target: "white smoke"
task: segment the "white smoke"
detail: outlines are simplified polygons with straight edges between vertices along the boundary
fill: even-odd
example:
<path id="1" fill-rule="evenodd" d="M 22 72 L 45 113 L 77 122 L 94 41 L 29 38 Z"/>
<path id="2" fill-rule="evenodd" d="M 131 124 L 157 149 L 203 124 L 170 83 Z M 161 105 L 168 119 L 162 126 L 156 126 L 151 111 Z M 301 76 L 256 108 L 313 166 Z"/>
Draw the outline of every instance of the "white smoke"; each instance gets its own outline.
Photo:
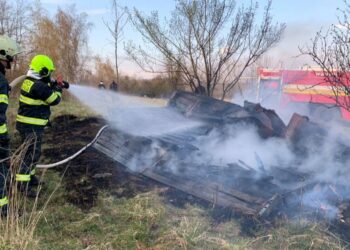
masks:
<path id="1" fill-rule="evenodd" d="M 326 211 L 324 215 L 333 218 L 338 212 L 333 200 L 325 193 L 330 189 L 325 187 L 333 186 L 334 190 L 332 198 L 337 193 L 339 200 L 350 199 L 350 167 L 349 169 L 350 159 L 343 150 L 350 147 L 350 144 L 344 136 L 340 137 L 335 133 L 329 133 L 324 142 L 319 144 L 309 144 L 307 149 L 309 153 L 302 156 L 296 153 L 289 141 L 279 138 L 261 139 L 255 127 L 244 125 L 227 125 L 219 129 L 215 128 L 207 134 L 198 137 L 190 142 L 197 150 L 186 150 L 185 159 L 169 158 L 168 166 L 174 173 L 180 173 L 185 161 L 200 166 L 208 166 L 208 168 L 203 167 L 199 171 L 205 171 L 212 165 L 219 166 L 225 168 L 232 164 L 236 164 L 253 169 L 258 172 L 266 171 L 268 173 L 272 167 L 287 168 L 292 166 L 301 173 L 309 173 L 308 182 L 322 183 L 323 187 L 305 190 L 301 202 L 307 206 Z M 203 123 L 189 119 L 169 108 L 163 107 L 159 108 L 129 96 L 108 91 L 102 91 L 92 88 L 77 86 L 73 86 L 70 91 L 81 101 L 103 117 L 115 128 L 125 133 L 140 136 L 155 137 L 199 128 Z M 129 165 L 131 169 L 142 171 L 143 166 L 151 167 L 159 164 L 155 159 L 164 159 L 162 149 L 158 143 L 154 142 L 143 149 L 138 156 L 133 158 Z M 337 190 L 340 186 L 345 188 Z M 141 161 L 136 158 L 142 157 Z"/>
<path id="2" fill-rule="evenodd" d="M 261 164 L 265 167 L 280 165 L 288 165 L 293 160 L 293 156 L 285 140 L 278 138 L 271 138 L 267 140 L 261 138 L 258 133 L 255 127 L 247 125 L 249 126 L 225 126 L 225 136 L 223 136 L 222 131 L 214 130 L 207 136 L 201 138 L 196 145 L 204 155 L 210 156 L 210 164 L 221 165 L 226 165 L 232 163 L 244 162 L 244 163 L 253 168 L 258 169 Z"/>

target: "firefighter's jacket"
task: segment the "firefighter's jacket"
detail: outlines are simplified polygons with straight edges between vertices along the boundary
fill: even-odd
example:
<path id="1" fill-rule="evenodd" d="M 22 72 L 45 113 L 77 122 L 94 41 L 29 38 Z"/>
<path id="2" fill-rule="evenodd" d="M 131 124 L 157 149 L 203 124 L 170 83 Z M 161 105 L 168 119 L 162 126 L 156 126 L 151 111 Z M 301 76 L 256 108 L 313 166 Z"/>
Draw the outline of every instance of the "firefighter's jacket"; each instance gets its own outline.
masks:
<path id="1" fill-rule="evenodd" d="M 4 139 L 8 138 L 8 132 L 6 122 L 6 113 L 8 105 L 8 104 L 9 85 L 7 80 L 5 77 L 5 70 L 2 64 L 0 63 L 1 64 L 0 69 L 0 139 Z"/>
<path id="2" fill-rule="evenodd" d="M 51 112 L 50 107 L 58 104 L 61 100 L 61 89 L 52 87 L 49 79 L 44 79 L 40 78 L 33 72 L 29 71 L 26 79 L 23 83 L 21 88 L 21 92 L 19 101 L 19 105 L 18 114 L 16 120 L 17 122 L 15 127 L 19 130 L 42 130 L 48 123 Z"/>

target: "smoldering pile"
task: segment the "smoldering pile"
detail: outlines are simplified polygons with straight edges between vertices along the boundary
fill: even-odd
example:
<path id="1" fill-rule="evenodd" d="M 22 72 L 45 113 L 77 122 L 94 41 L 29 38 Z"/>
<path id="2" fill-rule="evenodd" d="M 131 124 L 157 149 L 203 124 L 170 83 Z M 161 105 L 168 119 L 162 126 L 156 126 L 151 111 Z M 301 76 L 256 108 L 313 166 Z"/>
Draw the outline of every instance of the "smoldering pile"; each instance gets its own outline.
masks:
<path id="1" fill-rule="evenodd" d="M 331 219 L 339 219 L 344 223 L 350 223 L 344 212 L 349 210 L 346 204 L 350 204 L 349 164 L 350 148 L 345 139 L 337 136 L 332 130 L 323 128 L 306 117 L 294 114 L 287 126 L 275 112 L 264 108 L 257 104 L 245 102 L 243 106 L 185 92 L 176 92 L 169 101 L 167 107 L 159 108 L 134 108 L 113 111 L 120 122 L 123 117 L 119 114 L 124 114 L 133 130 L 128 130 L 126 125 L 118 126 L 118 122 L 111 122 L 112 127 L 102 135 L 96 144 L 95 148 L 122 164 L 133 173 L 141 174 L 167 185 L 171 186 L 220 206 L 230 207 L 241 213 L 253 216 L 268 217 L 282 214 L 290 216 L 314 216 Z M 180 119 L 181 129 L 170 128 L 161 132 L 152 130 L 152 122 L 159 123 L 155 117 L 162 117 L 173 112 L 177 114 L 167 118 L 166 128 L 172 125 L 172 119 Z M 143 133 L 132 131 L 150 131 Z"/>

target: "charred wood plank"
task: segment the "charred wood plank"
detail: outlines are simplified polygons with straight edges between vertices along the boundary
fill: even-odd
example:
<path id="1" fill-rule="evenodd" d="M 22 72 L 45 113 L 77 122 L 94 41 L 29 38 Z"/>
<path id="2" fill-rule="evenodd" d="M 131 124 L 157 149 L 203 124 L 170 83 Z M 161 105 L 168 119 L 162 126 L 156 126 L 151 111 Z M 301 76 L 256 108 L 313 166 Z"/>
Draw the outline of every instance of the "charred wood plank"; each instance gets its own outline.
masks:
<path id="1" fill-rule="evenodd" d="M 258 197 L 255 197 L 251 195 L 244 193 L 241 192 L 237 190 L 230 188 L 226 190 L 220 190 L 220 192 L 221 192 L 234 197 L 243 201 L 247 203 L 256 205 L 260 205 L 264 204 L 265 201 L 266 203 L 266 200 Z"/>
<path id="2" fill-rule="evenodd" d="M 197 182 L 185 181 L 181 179 L 172 180 L 172 179 L 154 172 L 150 169 L 145 169 L 141 174 L 152 179 L 164 184 L 175 188 L 183 191 L 187 193 L 203 199 L 213 204 L 225 207 L 229 207 L 239 211 L 245 214 L 256 215 L 259 209 L 255 208 L 255 209 L 248 203 L 235 197 L 231 195 L 227 195 L 226 193 L 222 191 L 218 185 L 197 183 Z"/>

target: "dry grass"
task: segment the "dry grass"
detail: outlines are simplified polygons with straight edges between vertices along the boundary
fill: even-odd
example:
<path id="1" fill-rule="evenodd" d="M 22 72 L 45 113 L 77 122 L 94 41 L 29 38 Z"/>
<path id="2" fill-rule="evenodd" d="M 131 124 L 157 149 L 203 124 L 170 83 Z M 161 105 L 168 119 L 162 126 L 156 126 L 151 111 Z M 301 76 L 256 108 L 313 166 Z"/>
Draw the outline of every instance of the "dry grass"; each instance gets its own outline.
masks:
<path id="1" fill-rule="evenodd" d="M 282 224 L 282 225 L 271 230 L 266 234 L 257 237 L 249 241 L 245 246 L 246 248 L 253 249 L 324 249 L 340 249 L 340 250 L 348 248 L 347 243 L 342 240 L 337 236 L 326 229 L 326 226 L 320 223 L 313 223 L 306 221 L 300 221 L 298 222 L 289 222 Z"/>
<path id="2" fill-rule="evenodd" d="M 238 249 L 246 242 L 244 238 L 240 236 L 240 227 L 234 220 L 217 224 L 213 220 L 208 213 L 208 210 L 193 205 L 189 205 L 183 208 L 176 208 L 168 207 L 167 214 L 164 221 L 164 230 L 152 247 L 152 249 Z"/>
<path id="3" fill-rule="evenodd" d="M 136 96 L 131 98 L 137 102 L 142 103 L 153 106 L 159 107 L 166 106 L 168 101 L 168 99 L 160 98 L 156 98 L 138 97 Z"/>
<path id="4" fill-rule="evenodd" d="M 7 213 L 7 217 L 1 217 L 0 222 L 0 249 L 27 249 L 29 248 L 34 249 L 38 242 L 34 235 L 36 229 L 39 221 L 40 220 L 54 193 L 53 191 L 46 199 L 44 203 L 39 207 L 39 195 L 41 190 L 41 186 L 38 187 L 38 194 L 34 199 L 30 199 L 23 193 L 18 190 L 16 181 L 15 180 L 15 176 L 23 160 L 25 153 L 28 149 L 30 143 L 34 143 L 34 138 L 33 138 L 20 146 L 11 156 L 9 191 L 8 195 L 9 201 Z M 59 183 L 58 183 L 55 190 L 59 187 Z"/>

